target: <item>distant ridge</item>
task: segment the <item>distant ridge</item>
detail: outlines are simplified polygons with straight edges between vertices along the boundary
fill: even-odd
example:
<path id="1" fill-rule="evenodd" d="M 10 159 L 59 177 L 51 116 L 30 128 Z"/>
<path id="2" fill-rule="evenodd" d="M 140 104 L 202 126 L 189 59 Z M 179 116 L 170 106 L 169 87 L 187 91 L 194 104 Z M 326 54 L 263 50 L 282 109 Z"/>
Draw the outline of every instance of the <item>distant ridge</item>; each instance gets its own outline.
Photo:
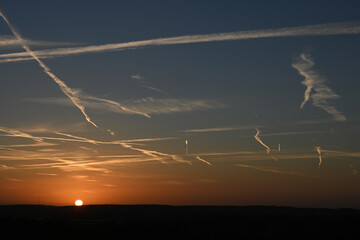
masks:
<path id="1" fill-rule="evenodd" d="M 269 239 L 303 239 L 312 236 L 321 238 L 328 237 L 333 237 L 341 239 L 348 237 L 356 236 L 360 222 L 360 209 L 301 208 L 274 206 L 181 206 L 159 205 L 85 205 L 81 207 L 69 206 L 23 205 L 0 205 L 0 226 L 3 234 L 10 234 L 13 239 L 27 238 L 33 235 L 47 240 L 50 236 L 67 239 L 72 238 L 86 239 L 87 237 L 101 239 L 147 239 L 153 237 L 157 239 L 211 239 L 246 239 L 258 237 Z"/>

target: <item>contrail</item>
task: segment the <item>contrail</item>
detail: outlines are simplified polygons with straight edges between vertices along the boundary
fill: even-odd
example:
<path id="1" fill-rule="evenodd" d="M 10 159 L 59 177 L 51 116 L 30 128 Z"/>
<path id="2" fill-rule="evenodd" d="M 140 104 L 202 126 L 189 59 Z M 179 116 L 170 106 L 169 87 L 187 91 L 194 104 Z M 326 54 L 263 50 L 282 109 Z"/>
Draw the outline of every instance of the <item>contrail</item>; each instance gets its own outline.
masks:
<path id="1" fill-rule="evenodd" d="M 291 65 L 298 70 L 301 75 L 305 77 L 305 79 L 301 83 L 307 87 L 304 94 L 304 99 L 300 106 L 300 109 L 302 109 L 306 103 L 310 98 L 310 95 L 313 88 L 316 80 L 314 78 L 312 72 L 309 72 L 314 65 L 314 62 L 308 57 L 304 54 L 299 55 L 302 62 L 293 63 L 295 64 Z M 316 74 L 315 78 L 318 77 Z"/>
<path id="2" fill-rule="evenodd" d="M 349 22 L 331 23 L 293 27 L 273 29 L 252 30 L 233 32 L 196 35 L 189 35 L 173 37 L 152 39 L 148 40 L 136 41 L 129 42 L 87 46 L 83 47 L 61 48 L 36 51 L 35 53 L 38 57 L 42 58 L 63 57 L 61 56 L 101 52 L 126 50 L 129 49 L 136 49 L 141 47 L 167 45 L 172 45 L 209 42 L 228 41 L 263 38 L 278 37 L 314 36 L 329 35 L 354 34 L 360 34 L 360 21 L 355 21 L 353 22 Z M 0 55 L 0 58 L 4 58 L 0 62 L 5 62 L 31 60 L 28 53 L 11 53 Z"/>
<path id="3" fill-rule="evenodd" d="M 291 171 L 287 171 L 275 168 L 269 167 L 264 167 L 256 166 L 241 164 L 236 164 L 236 166 L 244 168 L 252 169 L 255 170 L 265 172 L 279 174 L 293 175 L 298 176 L 302 176 L 313 177 L 308 175 L 307 175 L 300 172 Z"/>
<path id="4" fill-rule="evenodd" d="M 320 146 L 319 146 L 315 147 L 315 148 L 319 156 L 319 162 L 318 166 L 320 169 L 322 162 L 322 156 Z"/>
<path id="5" fill-rule="evenodd" d="M 185 146 L 186 144 L 185 153 L 187 156 L 188 152 L 188 140 L 185 140 Z"/>
<path id="6" fill-rule="evenodd" d="M 149 114 L 133 110 L 126 107 L 115 101 L 110 100 L 96 97 L 90 96 L 86 95 L 88 96 L 83 96 L 83 98 L 97 101 L 102 102 L 108 103 L 115 106 L 120 109 L 126 112 L 142 115 L 148 118 L 152 118 L 151 117 Z"/>
<path id="7" fill-rule="evenodd" d="M 201 158 L 198 156 L 196 156 L 196 159 L 207 164 L 211 166 L 212 164 L 206 160 Z"/>
<path id="8" fill-rule="evenodd" d="M 255 128 L 257 132 L 255 136 L 254 135 L 255 140 L 256 140 L 267 149 L 266 151 L 268 155 L 269 154 L 271 150 L 267 145 L 263 143 L 261 139 L 259 137 L 260 131 L 256 128 Z"/>
<path id="9" fill-rule="evenodd" d="M 143 77 L 139 74 L 134 74 L 136 75 L 131 75 L 131 78 L 139 83 L 141 87 L 142 87 L 158 92 L 163 94 L 169 97 L 171 96 L 166 92 L 158 88 L 151 86 L 144 80 L 143 81 Z"/>
<path id="10" fill-rule="evenodd" d="M 1 16 L 7 24 L 11 31 L 18 40 L 24 49 L 31 57 L 33 59 L 37 61 L 39 65 L 50 78 L 52 78 L 62 91 L 83 114 L 87 122 L 88 122 L 94 126 L 94 127 L 98 128 L 98 127 L 90 118 L 85 111 L 85 107 L 84 106 L 80 104 L 80 100 L 76 95 L 73 90 L 69 87 L 54 74 L 53 74 L 48 66 L 38 58 L 38 57 L 31 49 L 27 43 L 21 35 L 10 22 L 6 16 L 3 12 L 1 8 L 0 10 L 0 14 Z"/>
<path id="11" fill-rule="evenodd" d="M 282 151 L 281 150 L 281 147 L 279 142 L 278 147 L 278 152 Z"/>
<path id="12" fill-rule="evenodd" d="M 48 46 L 67 46 L 74 45 L 77 43 L 65 42 L 60 42 L 42 41 L 26 39 L 22 39 L 30 46 L 43 46 L 41 47 Z M 0 47 L 1 49 L 8 48 L 21 47 L 21 45 L 18 39 L 15 38 L 17 37 L 5 35 L 0 35 Z"/>
<path id="13" fill-rule="evenodd" d="M 304 95 L 304 99 L 300 106 L 301 110 L 307 102 L 312 98 L 312 104 L 323 109 L 327 112 L 333 116 L 336 121 L 345 121 L 346 117 L 339 111 L 335 107 L 328 105 L 328 100 L 341 98 L 330 88 L 326 84 L 326 79 L 318 73 L 311 68 L 314 66 L 314 62 L 309 54 L 302 53 L 295 63 L 291 66 L 298 70 L 299 74 L 306 78 L 301 82 L 306 88 Z M 311 93 L 314 91 L 316 93 Z"/>
<path id="14" fill-rule="evenodd" d="M 171 154 L 164 153 L 157 151 L 153 150 L 141 149 L 143 148 L 134 147 L 135 142 L 148 141 L 150 141 L 165 140 L 170 138 L 147 139 L 125 140 L 123 140 L 108 142 L 99 141 L 87 138 L 77 136 L 64 133 L 55 132 L 56 134 L 61 135 L 72 138 L 76 141 L 81 142 L 85 142 L 91 144 L 98 145 L 96 144 L 113 145 L 119 145 L 125 148 L 135 151 L 140 152 L 145 155 L 153 158 L 163 163 L 168 163 L 164 160 L 169 159 L 171 159 L 177 162 L 186 163 L 191 164 L 191 162 L 183 159 L 175 155 Z M 70 140 L 71 142 L 71 139 L 67 139 Z"/>
<path id="15" fill-rule="evenodd" d="M 6 135 L 4 136 L 17 137 L 26 138 L 31 139 L 38 143 L 43 143 L 43 138 L 39 137 L 36 137 L 31 135 L 27 133 L 25 133 L 16 129 L 11 129 L 3 127 L 0 127 L 0 132 L 4 132 L 10 135 Z"/>

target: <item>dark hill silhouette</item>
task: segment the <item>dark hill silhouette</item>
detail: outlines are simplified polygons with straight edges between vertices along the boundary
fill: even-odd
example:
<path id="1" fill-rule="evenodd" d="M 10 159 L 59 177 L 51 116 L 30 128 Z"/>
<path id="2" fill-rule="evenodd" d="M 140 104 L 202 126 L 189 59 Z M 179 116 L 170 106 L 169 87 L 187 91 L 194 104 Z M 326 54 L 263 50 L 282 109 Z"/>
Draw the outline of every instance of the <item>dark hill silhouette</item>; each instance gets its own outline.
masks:
<path id="1" fill-rule="evenodd" d="M 252 206 L 248 207 L 218 206 L 177 206 L 155 205 L 90 205 L 79 207 L 67 206 L 63 207 L 28 205 L 9 205 L 0 207 L 0 223 L 2 235 L 11 234 L 8 239 L 47 238 L 51 237 L 71 239 L 84 239 L 88 237 L 102 239 L 146 239 L 150 238 L 159 239 L 233 239 L 263 237 L 267 239 L 301 239 L 309 237 L 333 237 L 342 239 L 358 235 L 358 227 L 360 223 L 360 210 L 352 209 L 320 209 L 281 207 Z"/>

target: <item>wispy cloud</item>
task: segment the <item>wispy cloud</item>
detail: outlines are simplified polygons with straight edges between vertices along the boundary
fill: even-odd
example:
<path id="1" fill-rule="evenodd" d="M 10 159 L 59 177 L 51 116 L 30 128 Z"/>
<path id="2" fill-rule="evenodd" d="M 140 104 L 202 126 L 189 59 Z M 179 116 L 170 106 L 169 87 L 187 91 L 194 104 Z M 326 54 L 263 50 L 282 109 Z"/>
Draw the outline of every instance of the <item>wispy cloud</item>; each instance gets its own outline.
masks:
<path id="1" fill-rule="evenodd" d="M 337 99 L 341 97 L 335 93 L 330 87 L 326 85 L 326 78 L 322 76 L 318 73 L 312 69 L 314 65 L 314 62 L 310 55 L 303 52 L 298 59 L 291 65 L 298 70 L 299 74 L 306 78 L 301 83 L 307 87 L 304 94 L 304 99 L 300 106 L 301 110 L 310 99 L 312 99 L 312 103 L 313 105 L 321 108 L 333 116 L 336 121 L 345 121 L 346 117 L 339 111 L 334 107 L 329 105 L 328 100 Z"/>
<path id="2" fill-rule="evenodd" d="M 256 133 L 254 137 L 255 139 L 256 140 L 263 146 L 268 150 L 265 151 L 269 154 L 271 150 L 265 143 L 263 143 L 259 136 L 260 135 L 260 131 L 256 128 L 255 128 L 257 132 Z"/>
<path id="3" fill-rule="evenodd" d="M 283 28 L 242 31 L 235 32 L 194 35 L 189 35 L 165 38 L 161 38 L 139 41 L 88 46 L 83 47 L 61 48 L 36 51 L 35 54 L 41 58 L 48 58 L 89 53 L 94 53 L 132 49 L 136 49 L 141 47 L 165 45 L 185 44 L 210 42 L 225 41 L 229 41 L 260 38 L 281 37 L 310 36 L 329 35 L 352 34 L 360 34 L 360 22 L 356 21 L 357 22 L 348 22 L 332 23 Z M 11 53 L 0 55 L 1 62 L 32 60 L 30 53 Z"/>

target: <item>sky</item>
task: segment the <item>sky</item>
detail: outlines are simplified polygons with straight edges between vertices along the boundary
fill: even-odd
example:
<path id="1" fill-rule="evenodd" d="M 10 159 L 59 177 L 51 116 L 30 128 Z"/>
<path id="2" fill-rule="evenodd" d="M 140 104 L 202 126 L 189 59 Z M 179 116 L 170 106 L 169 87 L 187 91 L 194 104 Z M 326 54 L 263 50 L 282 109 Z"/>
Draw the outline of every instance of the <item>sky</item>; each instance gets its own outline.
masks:
<path id="1" fill-rule="evenodd" d="M 358 94 L 360 71 L 360 1 L 101 1 L 88 1 L 2 0 L 1 5 L 0 38 L 0 204 L 25 204 L 72 205 L 76 199 L 82 199 L 85 204 L 160 204 L 183 205 L 270 205 L 303 207 L 360 208 L 360 151 L 358 138 L 360 129 L 360 99 Z"/>

